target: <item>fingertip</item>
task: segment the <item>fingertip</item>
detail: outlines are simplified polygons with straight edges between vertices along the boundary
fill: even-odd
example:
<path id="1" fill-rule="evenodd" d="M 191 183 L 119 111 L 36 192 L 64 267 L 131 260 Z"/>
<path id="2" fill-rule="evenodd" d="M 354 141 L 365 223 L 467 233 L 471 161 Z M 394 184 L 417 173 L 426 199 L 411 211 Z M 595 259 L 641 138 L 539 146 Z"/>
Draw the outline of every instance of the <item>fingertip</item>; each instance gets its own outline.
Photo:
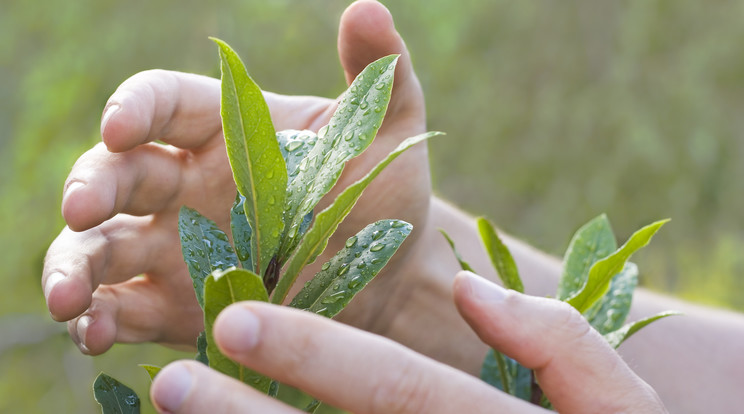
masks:
<path id="1" fill-rule="evenodd" d="M 220 313 L 215 321 L 213 334 L 219 348 L 228 355 L 237 356 L 251 350 L 257 345 L 261 326 L 259 318 L 252 308 L 250 304 L 244 303 L 229 306 Z"/>
<path id="2" fill-rule="evenodd" d="M 116 339 L 116 325 L 111 315 L 101 314 L 94 316 L 90 315 L 83 315 L 76 321 L 75 328 L 77 335 L 77 343 L 82 352 L 88 355 L 96 356 L 104 353 L 112 347 Z"/>
<path id="3" fill-rule="evenodd" d="M 113 210 L 114 206 L 114 200 L 109 187 L 109 183 L 104 184 L 100 183 L 105 186 L 97 191 L 85 182 L 73 180 L 66 187 L 64 191 L 61 209 L 63 217 L 71 230 L 79 232 L 89 229 L 105 221 Z"/>
<path id="4" fill-rule="evenodd" d="M 53 281 L 53 286 L 50 287 L 46 285 L 44 289 L 48 307 L 50 314 L 55 321 L 61 322 L 68 321 L 82 314 L 90 306 L 92 299 L 92 293 L 89 285 L 84 284 L 76 278 L 66 277 L 61 273 L 55 273 L 59 276 L 53 276 L 57 279 Z"/>
<path id="5" fill-rule="evenodd" d="M 188 398 L 194 381 L 192 370 L 201 368 L 191 361 L 177 361 L 166 366 L 154 377 L 150 392 L 150 396 L 153 403 L 160 412 L 178 412 Z"/>
<path id="6" fill-rule="evenodd" d="M 137 97 L 130 97 L 131 93 L 123 91 L 117 91 L 106 106 L 103 113 L 101 124 L 101 136 L 106 147 L 110 152 L 115 153 L 127 151 L 147 141 L 150 129 L 151 116 L 147 116 L 143 113 L 137 113 L 142 110 L 143 103 L 137 103 L 132 101 Z"/>

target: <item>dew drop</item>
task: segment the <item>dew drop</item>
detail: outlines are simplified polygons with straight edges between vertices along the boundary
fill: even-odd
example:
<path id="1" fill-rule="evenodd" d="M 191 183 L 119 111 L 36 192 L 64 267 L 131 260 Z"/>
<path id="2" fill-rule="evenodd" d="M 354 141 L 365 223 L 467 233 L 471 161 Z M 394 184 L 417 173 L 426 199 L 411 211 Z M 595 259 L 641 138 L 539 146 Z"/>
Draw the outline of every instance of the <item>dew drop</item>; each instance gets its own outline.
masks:
<path id="1" fill-rule="evenodd" d="M 379 90 L 383 90 L 381 89 L 385 88 L 386 84 L 384 83 L 378 83 L 375 87 L 375 89 Z"/>
<path id="2" fill-rule="evenodd" d="M 285 148 L 287 151 L 291 152 L 296 150 L 302 146 L 302 141 L 296 140 L 297 141 L 292 141 L 288 142 Z"/>
<path id="3" fill-rule="evenodd" d="M 347 142 L 352 140 L 354 136 L 354 132 L 352 131 L 344 135 L 344 140 L 347 141 Z M 360 122 L 359 123 L 360 125 Z"/>
<path id="4" fill-rule="evenodd" d="M 345 263 L 341 265 L 342 266 L 338 269 L 337 274 L 339 276 L 341 276 L 345 274 L 349 271 L 349 264 L 347 263 Z"/>
<path id="5" fill-rule="evenodd" d="M 381 258 L 377 257 L 375 257 L 369 262 L 373 265 L 379 264 L 382 260 Z"/>
<path id="6" fill-rule="evenodd" d="M 276 199 L 274 195 L 271 195 L 268 201 L 269 205 L 275 205 L 276 201 Z"/>
<path id="7" fill-rule="evenodd" d="M 362 277 L 358 276 L 349 281 L 348 286 L 349 289 L 353 289 L 359 286 L 362 282 L 361 278 Z"/>
<path id="8" fill-rule="evenodd" d="M 370 247 L 370 251 L 375 252 L 382 250 L 385 246 L 386 245 L 382 243 L 378 243 L 376 244 L 375 244 Z"/>
<path id="9" fill-rule="evenodd" d="M 360 103 L 358 98 L 354 97 L 353 97 L 350 102 L 350 104 L 355 105 L 359 105 Z"/>
<path id="10" fill-rule="evenodd" d="M 132 395 L 127 395 L 129 396 L 125 397 L 125 403 L 130 406 L 135 406 L 137 403 L 137 397 L 136 397 Z"/>
<path id="11" fill-rule="evenodd" d="M 382 111 L 382 107 L 378 106 L 377 107 L 376 106 L 374 110 L 376 113 L 380 113 Z"/>
<path id="12" fill-rule="evenodd" d="M 364 110 L 365 109 L 368 107 L 368 103 L 366 102 L 362 102 L 360 105 L 360 109 Z"/>
<path id="13" fill-rule="evenodd" d="M 273 170 L 269 170 L 266 175 L 266 178 L 270 179 L 274 177 L 274 172 Z"/>
<path id="14" fill-rule="evenodd" d="M 320 129 L 318 133 L 318 137 L 321 138 L 325 137 L 329 129 L 329 128 L 328 124 Z"/>
<path id="15" fill-rule="evenodd" d="M 330 262 L 327 262 L 322 265 L 321 270 L 323 271 L 327 270 L 330 266 Z"/>
<path id="16" fill-rule="evenodd" d="M 344 291 L 340 291 L 324 298 L 321 301 L 322 304 L 330 304 L 335 303 L 342 299 L 345 296 L 346 292 Z"/>
<path id="17" fill-rule="evenodd" d="M 391 227 L 394 228 L 400 228 L 405 227 L 407 223 L 406 223 L 402 221 L 394 221 Z"/>
<path id="18" fill-rule="evenodd" d="M 367 267 L 367 266 L 366 262 L 362 261 L 358 263 L 357 266 L 358 269 L 363 269 Z"/>
<path id="19" fill-rule="evenodd" d="M 353 236 L 348 239 L 347 240 L 345 244 L 347 248 L 351 248 L 352 247 L 356 244 L 357 240 L 357 236 Z"/>
<path id="20" fill-rule="evenodd" d="M 380 230 L 376 230 L 378 231 L 374 231 L 372 235 L 373 240 L 378 240 L 384 236 L 385 232 Z"/>

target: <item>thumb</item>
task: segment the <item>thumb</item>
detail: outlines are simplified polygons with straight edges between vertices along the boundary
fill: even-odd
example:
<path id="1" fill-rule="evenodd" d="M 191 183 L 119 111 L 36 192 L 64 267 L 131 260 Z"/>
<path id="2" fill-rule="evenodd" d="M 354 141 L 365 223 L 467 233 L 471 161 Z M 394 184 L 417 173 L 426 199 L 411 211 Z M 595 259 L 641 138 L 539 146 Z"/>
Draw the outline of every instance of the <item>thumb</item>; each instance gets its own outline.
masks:
<path id="1" fill-rule="evenodd" d="M 410 119 L 413 114 L 417 121 L 423 123 L 425 115 L 423 92 L 414 72 L 410 55 L 402 38 L 395 29 L 392 16 L 389 11 L 380 3 L 374 0 L 361 0 L 355 2 L 348 7 L 342 15 L 339 28 L 338 44 L 339 56 L 348 84 L 370 63 L 382 57 L 392 54 L 400 54 L 395 74 L 394 86 L 388 113 L 391 118 L 396 117 Z"/>
<path id="2" fill-rule="evenodd" d="M 511 290 L 507 290 L 470 272 L 459 272 L 454 283 L 454 296 L 459 312 L 484 342 L 517 361 L 527 368 L 535 370 L 539 384 L 557 411 L 574 413 L 595 412 L 666 412 L 654 390 L 636 375 L 630 369 L 619 356 L 576 310 L 566 303 L 552 299 L 527 296 Z"/>

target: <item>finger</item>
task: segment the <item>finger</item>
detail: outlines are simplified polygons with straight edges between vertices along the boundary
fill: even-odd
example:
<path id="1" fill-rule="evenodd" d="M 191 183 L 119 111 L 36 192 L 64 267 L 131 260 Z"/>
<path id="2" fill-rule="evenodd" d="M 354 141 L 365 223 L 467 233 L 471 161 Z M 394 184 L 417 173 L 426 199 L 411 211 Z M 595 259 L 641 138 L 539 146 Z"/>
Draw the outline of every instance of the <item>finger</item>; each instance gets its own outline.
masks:
<path id="1" fill-rule="evenodd" d="M 93 229 L 83 232 L 73 232 L 66 227 L 50 246 L 45 259 L 42 277 L 42 286 L 50 313 L 56 320 L 64 321 L 78 316 L 89 307 L 92 293 L 101 283 L 118 283 L 145 272 L 162 273 L 184 267 L 178 255 L 164 255 L 163 250 L 177 242 L 177 233 L 158 222 L 153 222 L 150 217 L 117 216 L 117 217 Z"/>
<path id="2" fill-rule="evenodd" d="M 304 390 L 325 403 L 357 413 L 413 413 L 490 412 L 496 406 L 514 409 L 528 407 L 526 403 L 506 396 L 474 378 L 455 369 L 427 358 L 389 340 L 343 325 L 304 311 L 256 302 L 247 302 L 227 308 L 217 319 L 214 329 L 215 338 L 222 351 L 232 359 L 282 382 Z"/>
<path id="3" fill-rule="evenodd" d="M 120 213 L 144 215 L 160 211 L 173 204 L 183 187 L 185 172 L 184 163 L 172 148 L 154 144 L 144 145 L 124 153 L 111 153 L 104 146 L 99 144 L 81 156 L 77 161 L 67 179 L 62 202 L 62 214 L 71 229 L 78 231 L 88 229 Z"/>
<path id="4" fill-rule="evenodd" d="M 101 134 L 106 145 L 113 152 L 126 151 L 146 142 L 161 140 L 181 148 L 194 148 L 203 147 L 221 133 L 221 122 L 219 113 L 220 97 L 219 80 L 198 75 L 160 70 L 152 70 L 136 74 L 121 84 L 109 99 L 104 109 L 101 125 Z"/>
<path id="5" fill-rule="evenodd" d="M 459 311 L 483 341 L 518 361 L 527 368 L 534 369 L 541 387 L 558 412 L 582 413 L 590 412 L 665 412 L 655 392 L 628 368 L 619 356 L 573 307 L 563 302 L 545 298 L 532 297 L 504 289 L 469 272 L 459 272 L 454 283 L 455 300 Z"/>
<path id="6" fill-rule="evenodd" d="M 178 361 L 167 366 L 157 374 L 150 389 L 151 399 L 159 412 L 177 414 L 227 413 L 298 414 L 303 412 L 278 401 L 232 378 L 226 376 L 208 368 L 203 364 L 193 361 Z"/>
<path id="7" fill-rule="evenodd" d="M 194 296 L 190 303 L 183 303 L 183 299 L 194 295 L 188 276 L 182 275 L 186 283 L 175 283 L 147 277 L 138 278 L 119 284 L 99 287 L 93 295 L 90 307 L 80 316 L 68 322 L 68 331 L 72 340 L 84 354 L 97 355 L 104 353 L 115 343 L 129 343 L 156 342 L 175 347 L 194 349 L 198 332 L 203 331 L 202 314 Z"/>
<path id="8" fill-rule="evenodd" d="M 395 29 L 392 16 L 382 4 L 373 0 L 362 0 L 354 3 L 347 8 L 341 18 L 339 30 L 338 47 L 340 58 L 348 84 L 370 63 L 384 56 L 392 54 L 401 54 L 395 73 L 395 83 L 388 112 L 391 116 L 384 121 L 389 124 L 397 119 L 404 119 L 415 124 L 423 124 L 425 117 L 423 93 L 418 80 L 414 72 L 409 52 L 402 38 Z"/>

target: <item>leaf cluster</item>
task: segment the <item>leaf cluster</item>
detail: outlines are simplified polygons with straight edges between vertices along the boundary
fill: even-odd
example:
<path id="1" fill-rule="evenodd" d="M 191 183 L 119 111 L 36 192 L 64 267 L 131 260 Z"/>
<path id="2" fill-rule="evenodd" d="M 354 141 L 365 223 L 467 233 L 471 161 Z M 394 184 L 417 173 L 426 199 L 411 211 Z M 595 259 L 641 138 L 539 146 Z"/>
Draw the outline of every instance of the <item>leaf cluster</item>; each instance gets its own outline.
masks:
<path id="1" fill-rule="evenodd" d="M 289 130 L 276 132 L 261 90 L 251 78 L 237 54 L 224 41 L 213 39 L 218 44 L 221 63 L 221 115 L 228 157 L 238 192 L 231 210 L 231 234 L 224 233 L 215 222 L 186 206 L 181 208 L 178 223 L 183 255 L 192 280 L 197 301 L 203 310 L 205 331 L 198 336 L 196 359 L 265 393 L 276 397 L 280 384 L 231 360 L 220 352 L 213 339 L 213 327 L 218 314 L 232 303 L 249 300 L 284 304 L 289 291 L 304 268 L 313 262 L 325 249 L 329 240 L 369 184 L 395 159 L 410 147 L 440 133 L 430 132 L 406 139 L 363 177 L 342 191 L 330 205 L 316 215 L 314 211 L 319 201 L 334 187 L 348 161 L 362 153 L 371 143 L 382 123 L 391 95 L 397 55 L 386 56 L 368 65 L 356 78 L 342 97 L 329 123 L 318 132 Z M 387 219 L 370 224 L 346 241 L 345 246 L 329 260 L 288 304 L 294 307 L 331 318 L 340 312 L 381 270 L 411 232 L 413 226 L 401 220 Z M 102 373 L 98 380 L 114 381 L 116 385 L 108 387 L 128 391 L 124 394 L 96 389 L 96 397 L 106 413 L 118 413 L 122 398 L 129 398 L 134 392 Z M 143 366 L 152 378 L 160 370 L 155 366 Z M 314 400 L 305 410 L 312 413 L 320 404 Z"/>
<path id="2" fill-rule="evenodd" d="M 586 223 L 574 234 L 564 255 L 562 272 L 556 297 L 576 308 L 613 348 L 617 348 L 624 341 L 642 328 L 657 320 L 678 313 L 669 311 L 631 323 L 623 325 L 630 309 L 633 294 L 638 282 L 638 269 L 636 265 L 628 261 L 632 254 L 648 244 L 653 236 L 668 220 L 657 221 L 637 230 L 619 249 L 607 216 L 603 214 Z M 486 354 L 481 371 L 481 379 L 505 392 L 525 400 L 550 408 L 550 404 L 540 389 L 533 372 L 512 359 L 493 349 Z M 516 264 L 509 250 L 500 239 L 494 226 L 486 218 L 477 218 L 477 225 L 483 245 L 505 287 L 523 293 L 524 289 Z M 463 270 L 473 271 L 472 267 L 459 255 L 452 239 L 442 230 Z"/>

